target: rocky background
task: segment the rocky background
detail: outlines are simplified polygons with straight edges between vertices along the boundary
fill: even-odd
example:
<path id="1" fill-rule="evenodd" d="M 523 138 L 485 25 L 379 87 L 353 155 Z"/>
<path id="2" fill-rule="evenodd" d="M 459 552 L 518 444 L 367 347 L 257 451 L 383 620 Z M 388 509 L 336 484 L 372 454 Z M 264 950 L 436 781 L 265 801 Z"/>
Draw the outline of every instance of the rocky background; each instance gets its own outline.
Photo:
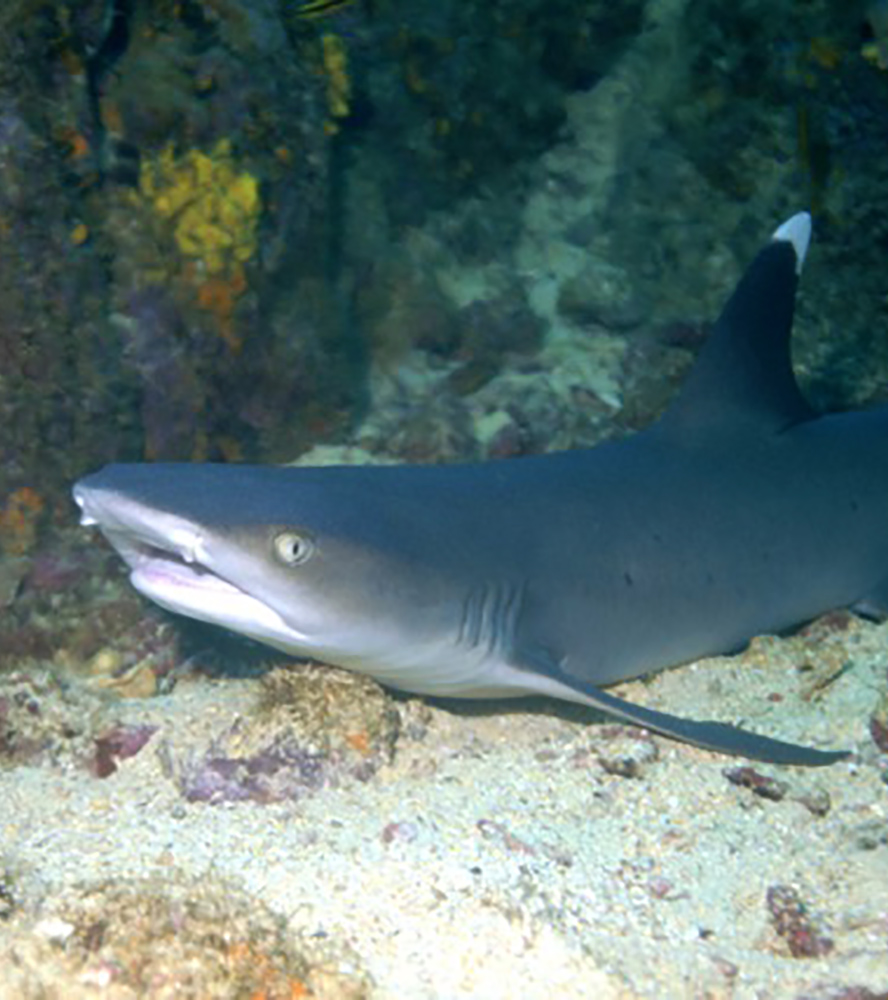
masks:
<path id="1" fill-rule="evenodd" d="M 76 527 L 70 483 L 107 461 L 488 461 L 595 443 L 649 424 L 681 383 L 725 295 L 767 235 L 794 211 L 811 209 L 816 230 L 798 300 L 795 365 L 809 398 L 825 410 L 885 403 L 888 395 L 888 183 L 888 3 L 817 0 L 436 0 L 6 0 L 0 7 L 0 776 L 0 986 L 19 996 L 166 996 L 228 997 L 549 996 L 555 967 L 566 996 L 714 996 L 776 995 L 870 1000 L 884 996 L 884 829 L 888 718 L 883 632 L 839 614 L 788 641 L 767 640 L 740 659 L 658 677 L 665 710 L 785 719 L 789 737 L 857 748 L 847 772 L 792 782 L 644 738 L 621 727 L 593 727 L 549 706 L 515 720 L 395 698 L 369 682 L 314 667 L 267 671 L 280 660 L 149 608 L 129 588 L 118 559 Z M 437 937 L 471 957 L 461 980 Z M 413 942 L 412 965 L 396 952 L 400 933 Z M 390 927 L 393 910 L 416 920 Z"/>
<path id="2" fill-rule="evenodd" d="M 635 426 L 657 413 L 692 356 L 725 289 L 765 234 L 788 213 L 807 206 L 815 211 L 817 246 L 803 293 L 798 362 L 817 402 L 830 406 L 862 403 L 881 393 L 884 224 L 882 176 L 888 82 L 882 4 L 673 0 L 573 3 L 564 0 L 500 0 L 496 2 L 279 4 L 269 0 L 11 0 L 0 16 L 0 493 L 6 500 L 6 548 L 28 547 L 13 525 L 68 517 L 64 497 L 70 480 L 109 459 L 291 460 L 315 443 L 362 442 L 406 460 L 448 460 L 586 444 L 620 424 Z M 557 343 L 562 363 L 576 369 L 568 398 L 552 385 Z M 508 383 L 537 370 L 544 373 L 529 396 Z M 386 425 L 385 432 L 360 433 L 368 415 Z"/>

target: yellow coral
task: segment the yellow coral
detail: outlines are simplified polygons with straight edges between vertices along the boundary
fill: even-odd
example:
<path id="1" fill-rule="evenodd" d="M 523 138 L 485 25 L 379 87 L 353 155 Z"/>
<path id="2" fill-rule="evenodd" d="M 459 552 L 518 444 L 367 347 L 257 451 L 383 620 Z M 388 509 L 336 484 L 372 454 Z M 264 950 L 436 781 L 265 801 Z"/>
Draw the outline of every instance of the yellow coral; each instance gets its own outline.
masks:
<path id="1" fill-rule="evenodd" d="M 140 175 L 140 190 L 161 217 L 171 223 L 175 241 L 182 255 L 197 263 L 205 275 L 221 276 L 252 257 L 256 250 L 258 222 L 261 206 L 258 182 L 254 175 L 238 169 L 228 140 L 220 140 L 209 154 L 199 150 L 192 150 L 178 157 L 170 144 L 154 158 L 144 163 Z"/>
<path id="2" fill-rule="evenodd" d="M 348 53 L 344 40 L 338 35 L 326 32 L 321 38 L 323 67 L 327 78 L 327 108 L 332 119 L 343 119 L 349 117 L 352 94 L 348 63 Z"/>
<path id="3" fill-rule="evenodd" d="M 185 260 L 181 275 L 195 292 L 198 306 L 214 316 L 221 336 L 234 352 L 242 346 L 234 328 L 233 315 L 237 300 L 247 288 L 243 265 L 255 254 L 261 203 L 258 181 L 251 173 L 238 169 L 229 140 L 222 140 L 208 153 L 195 149 L 177 156 L 172 145 L 167 145 L 155 158 L 144 161 L 140 175 L 140 191 L 163 221 L 170 226 L 173 239 Z"/>

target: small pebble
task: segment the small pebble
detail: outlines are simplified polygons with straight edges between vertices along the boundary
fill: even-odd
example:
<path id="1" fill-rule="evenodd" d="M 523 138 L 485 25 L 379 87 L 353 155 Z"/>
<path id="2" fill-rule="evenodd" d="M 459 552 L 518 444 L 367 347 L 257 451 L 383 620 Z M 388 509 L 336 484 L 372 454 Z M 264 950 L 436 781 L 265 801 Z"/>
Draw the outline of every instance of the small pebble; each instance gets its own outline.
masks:
<path id="1" fill-rule="evenodd" d="M 773 801 L 780 801 L 785 798 L 789 790 L 788 784 L 777 779 L 762 774 L 749 766 L 736 767 L 723 770 L 724 776 L 733 784 L 750 790 L 755 794 L 763 798 Z"/>
<path id="2" fill-rule="evenodd" d="M 824 789 L 816 789 L 810 792 L 797 796 L 796 800 L 806 808 L 814 815 L 820 817 L 826 816 L 829 812 L 832 804 L 830 794 Z"/>
<path id="3" fill-rule="evenodd" d="M 626 734 L 622 734 L 607 742 L 598 753 L 598 760 L 605 773 L 626 778 L 638 778 L 646 771 L 648 767 L 659 759 L 659 751 L 656 743 L 648 738 Z"/>

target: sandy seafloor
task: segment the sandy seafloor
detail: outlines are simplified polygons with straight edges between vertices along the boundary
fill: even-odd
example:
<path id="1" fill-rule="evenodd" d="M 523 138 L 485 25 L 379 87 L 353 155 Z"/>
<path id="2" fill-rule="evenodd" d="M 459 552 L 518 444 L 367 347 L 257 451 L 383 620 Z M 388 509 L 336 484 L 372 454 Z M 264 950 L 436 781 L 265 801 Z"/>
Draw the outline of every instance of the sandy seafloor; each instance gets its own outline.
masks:
<path id="1" fill-rule="evenodd" d="M 258 681 L 185 678 L 168 696 L 120 702 L 117 717 L 161 727 L 146 747 L 103 781 L 81 769 L 23 766 L 0 771 L 0 857 L 23 897 L 15 916 L 0 923 L 0 996 L 130 996 L 105 955 L 54 982 L 47 956 L 64 957 L 73 928 L 58 916 L 58 902 L 75 887 L 132 883 L 227 886 L 284 918 L 285 933 L 299 939 L 331 942 L 344 979 L 317 986 L 318 996 L 392 998 L 690 997 L 863 998 L 888 991 L 888 798 L 884 761 L 867 730 L 888 668 L 888 627 L 854 622 L 804 638 L 758 640 L 743 657 L 704 661 L 618 688 L 618 693 L 662 710 L 734 721 L 786 739 L 856 751 L 848 762 L 813 770 L 756 765 L 758 772 L 786 782 L 785 796 L 775 801 L 728 782 L 724 771 L 743 763 L 612 724 L 590 713 L 543 700 L 471 707 L 400 704 L 400 712 L 424 712 L 423 733 L 402 732 L 394 760 L 366 781 L 353 780 L 283 803 L 189 804 L 161 765 L 171 745 L 181 754 L 251 710 Z M 833 941 L 823 957 L 792 957 L 769 912 L 765 894 L 775 885 L 792 887 L 803 902 L 811 936 Z M 362 986 L 355 994 L 342 984 L 358 971 Z M 148 996 L 203 995 L 159 988 Z"/>

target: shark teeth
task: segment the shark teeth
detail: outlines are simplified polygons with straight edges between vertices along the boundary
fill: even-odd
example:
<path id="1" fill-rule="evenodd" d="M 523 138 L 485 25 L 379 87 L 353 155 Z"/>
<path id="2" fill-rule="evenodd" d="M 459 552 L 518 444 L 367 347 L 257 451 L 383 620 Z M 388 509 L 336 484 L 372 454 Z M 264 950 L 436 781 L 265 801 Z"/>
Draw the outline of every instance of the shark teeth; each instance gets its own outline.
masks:
<path id="1" fill-rule="evenodd" d="M 188 564 L 200 563 L 203 552 L 202 540 L 200 534 L 193 530 L 185 528 L 178 528 L 171 531 L 168 537 L 168 545 L 175 555 Z"/>

